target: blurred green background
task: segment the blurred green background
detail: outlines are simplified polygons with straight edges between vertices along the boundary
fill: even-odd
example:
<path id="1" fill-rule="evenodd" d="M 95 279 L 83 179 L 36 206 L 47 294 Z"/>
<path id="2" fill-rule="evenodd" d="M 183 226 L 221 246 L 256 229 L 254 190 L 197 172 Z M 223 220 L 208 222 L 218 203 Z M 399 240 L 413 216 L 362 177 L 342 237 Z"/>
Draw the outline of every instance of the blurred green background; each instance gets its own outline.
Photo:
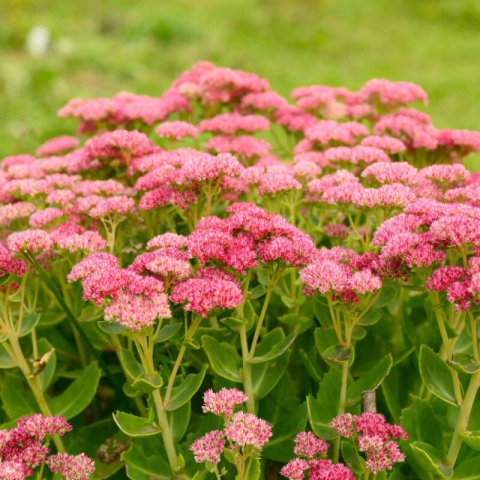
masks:
<path id="1" fill-rule="evenodd" d="M 31 151 L 44 139 L 56 134 L 74 131 L 75 123 L 56 118 L 56 110 L 72 97 L 109 96 L 121 90 L 157 95 L 180 73 L 202 58 L 222 65 L 252 71 L 268 78 L 273 88 L 286 95 L 293 87 L 317 83 L 343 85 L 355 89 L 371 77 L 384 77 L 394 80 L 408 80 L 420 83 L 430 93 L 430 104 L 426 109 L 440 127 L 480 129 L 480 0 L 135 0 L 0 0 L 0 157 L 8 154 Z M 46 26 L 51 36 L 51 50 L 42 57 L 33 58 L 25 51 L 25 39 L 33 26 Z"/>

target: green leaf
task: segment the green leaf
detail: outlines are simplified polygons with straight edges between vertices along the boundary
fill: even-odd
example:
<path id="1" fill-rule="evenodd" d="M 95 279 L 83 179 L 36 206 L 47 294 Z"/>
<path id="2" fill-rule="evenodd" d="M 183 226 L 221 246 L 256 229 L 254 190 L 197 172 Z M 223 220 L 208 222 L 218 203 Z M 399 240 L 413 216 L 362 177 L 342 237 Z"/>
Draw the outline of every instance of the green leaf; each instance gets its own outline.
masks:
<path id="1" fill-rule="evenodd" d="M 250 363 L 255 364 L 267 362 L 276 358 L 283 354 L 291 345 L 294 341 L 297 335 L 295 332 L 286 337 L 282 329 L 280 328 L 275 328 L 266 335 L 258 346 L 256 350 L 257 355 L 252 359 Z"/>
<path id="2" fill-rule="evenodd" d="M 172 473 L 166 460 L 160 455 L 156 453 L 147 454 L 147 446 L 139 443 L 135 439 L 127 451 L 123 453 L 122 460 L 125 462 L 127 477 L 132 480 L 150 480 L 163 478 L 167 479 L 172 477 Z"/>
<path id="3" fill-rule="evenodd" d="M 191 406 L 189 401 L 176 410 L 167 412 L 169 422 L 173 437 L 175 442 L 179 442 L 185 434 L 188 427 L 190 421 L 191 411 Z"/>
<path id="4" fill-rule="evenodd" d="M 425 385 L 435 396 L 452 405 L 457 406 L 455 399 L 454 389 L 451 371 L 445 362 L 441 360 L 439 356 L 429 347 L 425 345 L 420 346 L 419 364 L 420 374 Z"/>
<path id="5" fill-rule="evenodd" d="M 125 434 L 130 437 L 143 437 L 155 435 L 161 432 L 160 427 L 151 423 L 148 419 L 124 412 L 117 411 L 113 414 L 113 418 L 119 429 Z"/>
<path id="6" fill-rule="evenodd" d="M 476 431 L 472 432 L 471 431 L 467 431 L 467 432 L 462 435 L 461 435 L 464 442 L 465 443 L 470 447 L 475 450 L 480 451 L 480 431 Z"/>
<path id="7" fill-rule="evenodd" d="M 191 399 L 199 389 L 203 382 L 207 368 L 206 364 L 198 374 L 189 374 L 185 379 L 181 380 L 180 384 L 172 389 L 172 393 L 168 403 L 165 407 L 167 411 L 172 411 L 181 407 Z"/>
<path id="8" fill-rule="evenodd" d="M 368 326 L 376 324 L 382 317 L 382 313 L 381 309 L 371 309 L 369 312 L 358 321 L 358 325 L 364 326 Z"/>
<path id="9" fill-rule="evenodd" d="M 236 317 L 231 316 L 220 319 L 220 322 L 235 331 L 241 326 L 247 324 L 247 320 L 246 319 L 242 319 L 237 317 Z"/>
<path id="10" fill-rule="evenodd" d="M 51 410 L 54 415 L 62 416 L 68 419 L 72 418 L 79 414 L 88 406 L 95 396 L 101 375 L 101 371 L 96 362 L 93 362 L 86 367 L 78 378 L 71 383 L 63 393 L 53 399 L 51 403 Z"/>
<path id="11" fill-rule="evenodd" d="M 23 337 L 27 335 L 35 328 L 38 323 L 40 319 L 40 315 L 37 313 L 31 313 L 26 315 L 22 318 L 21 327 L 18 335 L 19 337 Z"/>
<path id="12" fill-rule="evenodd" d="M 250 299 L 254 299 L 262 297 L 266 292 L 265 286 L 263 285 L 259 285 L 248 291 L 248 296 Z"/>
<path id="13" fill-rule="evenodd" d="M 419 441 L 427 443 L 435 447 L 440 456 L 444 456 L 445 447 L 443 441 L 443 434 L 442 423 L 436 416 L 432 406 L 428 401 L 415 396 L 410 406 L 402 410 L 400 421 L 401 426 L 405 429 L 411 442 L 415 441 Z"/>
<path id="14" fill-rule="evenodd" d="M 203 348 L 209 360 L 210 365 L 215 372 L 220 376 L 234 382 L 241 382 L 242 378 L 239 372 L 241 364 L 241 360 L 234 346 L 231 345 L 225 342 L 220 343 L 214 337 L 204 335 L 201 339 Z"/>
<path id="15" fill-rule="evenodd" d="M 434 447 L 426 443 L 416 441 L 411 444 L 410 445 L 411 450 L 419 464 L 421 465 L 424 470 L 440 478 L 452 478 L 453 472 L 452 468 L 446 466 L 441 462 L 439 454 Z"/>
<path id="16" fill-rule="evenodd" d="M 283 417 L 273 419 L 272 426 L 273 434 L 271 440 L 264 446 L 262 453 L 262 457 L 283 462 L 291 458 L 293 442 L 293 438 L 301 431 L 305 429 L 307 418 L 307 413 L 306 404 L 302 403 L 295 409 L 288 412 L 288 416 L 282 408 Z"/>
<path id="17" fill-rule="evenodd" d="M 10 356 L 5 348 L 4 344 L 0 344 L 0 369 L 9 369 L 13 368 L 17 366 L 15 362 Z"/>
<path id="18" fill-rule="evenodd" d="M 160 388 L 163 384 L 163 380 L 161 376 L 157 373 L 152 376 L 148 376 L 144 373 L 143 373 L 133 381 L 130 387 L 142 394 L 149 393 Z"/>
<path id="19" fill-rule="evenodd" d="M 129 330 L 128 329 L 127 327 L 123 326 L 116 322 L 108 321 L 98 321 L 97 324 L 100 329 L 101 330 L 106 333 L 111 334 L 120 334 L 124 333 Z"/>
<path id="20" fill-rule="evenodd" d="M 324 350 L 321 354 L 326 361 L 338 363 L 347 362 L 345 361 L 350 360 L 353 352 L 351 348 L 345 348 L 340 345 L 333 345 Z"/>
<path id="21" fill-rule="evenodd" d="M 480 461 L 480 456 L 477 456 L 468 460 L 455 467 L 455 471 L 453 479 L 458 480 L 480 480 L 480 467 L 479 469 Z"/>
<path id="22" fill-rule="evenodd" d="M 357 474 L 361 474 L 365 472 L 365 460 L 358 454 L 357 450 L 353 447 L 351 443 L 347 441 L 341 441 L 341 450 L 342 458 L 347 465 L 353 472 Z"/>
<path id="23" fill-rule="evenodd" d="M 259 480 L 261 473 L 261 468 L 260 461 L 258 458 L 254 458 L 252 462 L 251 463 L 250 469 L 245 477 L 244 476 L 245 480 Z M 250 462 L 247 462 L 247 466 L 248 464 Z"/>
<path id="24" fill-rule="evenodd" d="M 271 392 L 283 375 L 287 367 L 290 353 L 287 350 L 284 354 L 269 362 L 258 364 L 252 364 L 252 380 L 255 399 L 261 399 Z"/>
<path id="25" fill-rule="evenodd" d="M 393 364 L 392 357 L 389 353 L 374 365 L 369 371 L 350 386 L 348 388 L 347 402 L 349 406 L 353 405 L 359 402 L 361 399 L 362 392 L 369 390 L 375 390 L 380 386 L 387 375 L 388 375 Z"/>
<path id="26" fill-rule="evenodd" d="M 473 358 L 470 355 L 460 354 L 459 355 L 455 355 L 455 359 L 449 362 L 452 367 L 458 372 L 471 375 L 476 373 L 480 371 L 480 362 L 475 362 Z"/>
<path id="27" fill-rule="evenodd" d="M 307 396 L 307 410 L 309 422 L 312 429 L 316 435 L 326 439 L 332 439 L 336 437 L 336 431 L 329 427 L 329 423 L 338 414 L 338 402 L 341 386 L 341 372 L 335 368 L 325 374 L 319 386 L 319 392 L 316 399 L 312 396 Z"/>
<path id="28" fill-rule="evenodd" d="M 16 419 L 22 416 L 28 415 L 38 411 L 38 407 L 32 394 L 25 381 L 21 376 L 10 373 L 6 373 L 0 393 L 0 397 L 2 401 L 3 409 L 10 419 Z"/>
<path id="29" fill-rule="evenodd" d="M 310 317 L 296 313 L 288 313 L 283 315 L 278 318 L 279 321 L 294 329 L 300 333 L 303 333 L 311 328 L 313 324 L 313 319 Z"/>
<path id="30" fill-rule="evenodd" d="M 166 341 L 174 337 L 178 331 L 182 328 L 182 323 L 178 322 L 180 323 L 173 323 L 163 326 L 159 331 L 154 341 L 158 343 Z"/>
<path id="31" fill-rule="evenodd" d="M 132 380 L 137 378 L 144 373 L 143 366 L 137 361 L 135 356 L 133 352 L 120 346 L 119 356 L 123 369 L 128 375 Z"/>

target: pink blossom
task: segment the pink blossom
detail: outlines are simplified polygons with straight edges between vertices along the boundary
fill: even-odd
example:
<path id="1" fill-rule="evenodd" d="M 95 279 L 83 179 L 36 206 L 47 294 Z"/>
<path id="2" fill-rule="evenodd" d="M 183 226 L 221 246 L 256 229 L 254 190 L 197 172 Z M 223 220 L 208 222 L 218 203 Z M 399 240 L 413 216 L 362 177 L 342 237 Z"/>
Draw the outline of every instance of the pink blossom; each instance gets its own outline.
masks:
<path id="1" fill-rule="evenodd" d="M 28 477 L 31 473 L 31 469 L 27 467 L 24 463 L 12 460 L 12 461 L 6 460 L 8 461 L 0 461 L 0 478 L 3 480 L 23 480 Z"/>
<path id="2" fill-rule="evenodd" d="M 64 453 L 59 453 L 49 457 L 46 462 L 48 466 L 53 473 L 57 473 L 61 475 L 67 480 L 88 480 L 95 471 L 95 465 L 93 461 L 83 453 L 75 456 Z"/>
<path id="3" fill-rule="evenodd" d="M 35 228 L 40 228 L 50 223 L 64 215 L 64 211 L 54 207 L 50 207 L 43 210 L 38 210 L 30 216 L 29 221 L 29 225 Z"/>
<path id="4" fill-rule="evenodd" d="M 137 131 L 119 130 L 99 134 L 86 142 L 85 147 L 86 151 L 90 158 L 98 159 L 102 161 L 109 160 L 117 160 L 121 163 L 128 163 L 132 157 L 145 155 L 151 153 L 153 149 L 153 145 L 145 134 Z"/>
<path id="5" fill-rule="evenodd" d="M 17 202 L 15 203 L 9 203 L 5 205 L 0 205 L 0 225 L 5 227 L 8 226 L 15 221 L 21 219 L 28 217 L 33 214 L 36 210 L 35 206 L 31 203 L 25 202 Z"/>
<path id="6" fill-rule="evenodd" d="M 322 455 L 327 453 L 328 449 L 328 444 L 326 441 L 315 436 L 315 434 L 311 432 L 301 432 L 295 437 L 294 441 L 295 445 L 294 450 L 295 455 L 304 457 L 310 459 L 318 455 Z"/>
<path id="7" fill-rule="evenodd" d="M 336 147 L 325 150 L 325 158 L 331 163 L 342 163 L 354 165 L 363 164 L 371 164 L 375 162 L 388 162 L 392 161 L 384 151 L 374 147 L 358 146 L 353 147 Z"/>
<path id="8" fill-rule="evenodd" d="M 376 105 L 377 103 L 384 107 L 389 109 L 403 105 L 406 105 L 415 102 L 427 103 L 428 99 L 426 92 L 418 85 L 410 82 L 394 82 L 384 79 L 371 79 L 364 84 L 360 90 L 359 94 L 361 101 L 368 102 Z"/>
<path id="9" fill-rule="evenodd" d="M 233 416 L 225 428 L 225 434 L 227 439 L 242 447 L 250 445 L 259 450 L 267 443 L 272 435 L 272 431 L 271 428 L 266 421 L 251 413 L 237 412 Z"/>
<path id="10" fill-rule="evenodd" d="M 434 182 L 438 185 L 443 187 L 456 186 L 460 186 L 469 180 L 470 174 L 463 165 L 457 164 L 451 165 L 434 165 L 424 168 L 419 171 L 420 175 Z"/>
<path id="11" fill-rule="evenodd" d="M 212 389 L 207 390 L 203 395 L 204 403 L 202 409 L 204 413 L 211 412 L 217 415 L 227 417 L 232 415 L 235 407 L 248 401 L 248 397 L 245 393 L 234 388 L 226 389 L 228 388 L 222 388 L 218 392 L 214 392 Z"/>
<path id="12" fill-rule="evenodd" d="M 12 253 L 15 254 L 21 252 L 27 252 L 36 254 L 50 250 L 53 244 L 53 243 L 46 231 L 35 229 L 31 229 L 10 234 L 7 239 L 7 246 Z"/>
<path id="13" fill-rule="evenodd" d="M 400 140 L 394 137 L 387 135 L 382 135 L 380 136 L 374 135 L 363 138 L 359 145 L 374 147 L 383 150 L 389 154 L 395 154 L 406 151 L 406 147 L 404 143 Z"/>
<path id="14" fill-rule="evenodd" d="M 76 233 L 71 235 L 59 236 L 55 239 L 55 243 L 58 248 L 66 250 L 72 253 L 78 251 L 87 252 L 89 253 L 102 250 L 107 247 L 107 242 L 97 231 L 86 231 L 81 233 Z"/>
<path id="15" fill-rule="evenodd" d="M 190 448 L 194 455 L 195 462 L 200 463 L 206 462 L 210 463 L 217 464 L 221 461 L 221 455 L 222 455 L 225 443 L 224 435 L 223 431 L 218 430 L 214 430 L 207 433 L 203 436 L 194 441 Z"/>
<path id="16" fill-rule="evenodd" d="M 305 473 L 310 467 L 309 463 L 304 459 L 296 458 L 291 460 L 280 470 L 280 474 L 290 480 L 301 480 L 305 477 Z"/>
<path id="17" fill-rule="evenodd" d="M 454 282 L 459 280 L 466 275 L 465 269 L 461 267 L 452 265 L 448 265 L 446 266 L 437 268 L 432 272 L 431 276 L 427 279 L 426 284 L 426 288 L 432 290 L 440 291 L 444 290 Z"/>
<path id="18" fill-rule="evenodd" d="M 273 91 L 264 91 L 266 92 L 254 93 L 250 93 L 246 95 L 242 98 L 241 104 L 243 108 L 255 110 L 260 111 L 274 111 L 280 108 L 284 107 L 288 104 L 284 97 Z"/>
<path id="19" fill-rule="evenodd" d="M 406 162 L 395 162 L 393 163 L 381 162 L 371 164 L 363 170 L 361 177 L 372 180 L 372 179 L 382 184 L 400 183 L 408 185 L 413 185 L 416 183 L 417 173 L 417 169 Z"/>
<path id="20" fill-rule="evenodd" d="M 167 233 L 159 235 L 153 238 L 147 242 L 147 250 L 170 248 L 177 248 L 179 249 L 187 246 L 187 237 L 177 234 L 167 232 Z"/>
<path id="21" fill-rule="evenodd" d="M 227 153 L 223 153 L 216 156 L 210 156 L 202 158 L 196 157 L 187 158 L 182 168 L 182 173 L 185 179 L 196 182 L 203 182 L 211 180 L 217 180 L 226 175 L 231 176 L 239 175 L 243 168 L 242 166 L 235 157 Z"/>
<path id="22" fill-rule="evenodd" d="M 79 141 L 74 137 L 67 135 L 64 135 L 56 137 L 50 139 L 44 143 L 36 150 L 36 154 L 40 156 L 44 156 L 53 155 L 70 150 L 74 149 L 79 145 Z"/>
<path id="23" fill-rule="evenodd" d="M 193 125 L 187 122 L 179 121 L 171 121 L 169 122 L 165 122 L 161 124 L 157 127 L 155 131 L 159 137 L 164 137 L 170 139 L 177 140 L 181 140 L 182 138 L 189 137 L 195 138 L 198 136 L 198 132 L 197 128 Z"/>
<path id="24" fill-rule="evenodd" d="M 260 196 L 269 195 L 274 195 L 279 193 L 286 192 L 294 190 L 300 190 L 302 187 L 301 183 L 297 181 L 292 174 L 284 173 L 266 173 L 261 177 L 260 182 L 258 188 L 258 192 Z"/>
<path id="25" fill-rule="evenodd" d="M 351 470 L 342 464 L 334 464 L 331 460 L 323 459 L 315 459 L 310 462 L 309 480 L 356 480 Z"/>
<path id="26" fill-rule="evenodd" d="M 105 198 L 98 198 L 96 202 L 94 207 L 89 211 L 89 216 L 95 218 L 104 217 L 108 215 L 126 215 L 132 212 L 134 207 L 135 203 L 133 199 L 123 195 L 118 196 L 114 196 Z"/>
<path id="27" fill-rule="evenodd" d="M 0 277 L 11 274 L 21 276 L 26 272 L 26 264 L 23 260 L 14 258 L 8 249 L 0 245 Z"/>
<path id="28" fill-rule="evenodd" d="M 199 130 L 203 132 L 210 132 L 231 135 L 241 131 L 242 132 L 255 132 L 268 130 L 270 127 L 270 123 L 267 118 L 260 115 L 243 115 L 233 112 L 231 113 L 223 113 L 209 119 L 202 120 L 198 126 Z"/>
<path id="29" fill-rule="evenodd" d="M 239 305 L 243 300 L 242 290 L 239 284 L 235 279 L 224 272 L 216 269 L 202 269 L 197 271 L 195 277 L 185 280 L 175 285 L 172 289 L 170 299 L 175 303 L 186 303 L 183 308 L 187 311 L 192 311 L 202 317 L 207 317 L 210 312 L 221 309 L 232 309 Z"/>
<path id="30" fill-rule="evenodd" d="M 306 128 L 305 133 L 306 139 L 323 146 L 335 144 L 340 145 L 352 145 L 356 143 L 357 138 L 366 136 L 370 133 L 367 128 L 361 124 L 356 122 L 351 122 L 339 123 L 332 120 L 327 120 L 323 121 L 320 121 L 316 124 Z"/>
<path id="31" fill-rule="evenodd" d="M 337 223 L 339 224 L 333 224 L 325 225 L 323 229 L 323 233 L 328 237 L 344 239 L 348 238 L 348 237 L 350 233 L 350 228 L 346 226 L 346 225 L 342 223 Z"/>
<path id="32" fill-rule="evenodd" d="M 255 158 L 264 156 L 270 154 L 271 146 L 268 141 L 248 135 L 240 135 L 238 136 L 217 136 L 213 137 L 205 144 L 205 148 L 212 150 L 217 153 L 232 153 L 247 158 Z"/>

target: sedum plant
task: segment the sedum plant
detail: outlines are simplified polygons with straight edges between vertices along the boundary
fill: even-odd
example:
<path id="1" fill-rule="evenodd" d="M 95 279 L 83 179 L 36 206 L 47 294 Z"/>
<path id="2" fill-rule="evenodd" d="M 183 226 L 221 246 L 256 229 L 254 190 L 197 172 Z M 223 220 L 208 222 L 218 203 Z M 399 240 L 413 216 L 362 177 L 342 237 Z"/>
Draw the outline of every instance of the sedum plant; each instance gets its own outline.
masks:
<path id="1" fill-rule="evenodd" d="M 0 433 L 0 471 L 5 479 L 65 477 L 69 478 L 192 479 L 215 478 L 254 480 L 281 475 L 290 479 L 426 480 L 476 478 L 480 456 L 480 423 L 478 393 L 480 382 L 478 309 L 480 297 L 480 185 L 478 176 L 461 165 L 465 157 L 480 150 L 480 132 L 437 128 L 418 106 L 427 102 L 427 93 L 414 83 L 372 79 L 356 90 L 318 85 L 295 88 L 288 99 L 275 92 L 266 80 L 254 74 L 199 61 L 156 97 L 122 92 L 111 98 L 73 99 L 58 112 L 61 118 L 77 121 L 77 132 L 48 139 L 33 153 L 14 154 L 0 161 Z M 35 440 L 40 456 L 24 462 L 23 441 L 12 450 L 5 444 L 26 418 L 66 418 L 76 430 L 64 438 L 56 431 Z M 378 409 L 360 406 L 365 392 L 376 397 Z"/>

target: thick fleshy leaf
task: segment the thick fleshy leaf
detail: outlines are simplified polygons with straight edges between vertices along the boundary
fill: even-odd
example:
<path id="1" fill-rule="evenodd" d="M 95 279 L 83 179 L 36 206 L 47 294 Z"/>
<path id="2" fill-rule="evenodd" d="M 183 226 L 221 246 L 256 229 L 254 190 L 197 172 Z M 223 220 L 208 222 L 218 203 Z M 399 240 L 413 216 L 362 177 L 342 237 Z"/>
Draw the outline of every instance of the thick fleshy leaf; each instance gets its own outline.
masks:
<path id="1" fill-rule="evenodd" d="M 124 370 L 132 380 L 137 378 L 144 373 L 143 367 L 137 360 L 133 352 L 120 346 L 119 355 L 120 361 Z"/>
<path id="2" fill-rule="evenodd" d="M 96 362 L 93 362 L 85 368 L 79 377 L 70 384 L 63 393 L 51 400 L 51 410 L 54 415 L 62 416 L 68 419 L 72 418 L 79 414 L 88 406 L 95 396 L 101 375 L 101 371 Z"/>
<path id="3" fill-rule="evenodd" d="M 425 385 L 434 395 L 446 402 L 455 406 L 456 406 L 455 396 L 453 382 L 451 372 L 446 363 L 429 347 L 423 344 L 420 349 L 419 364 L 420 374 Z"/>
<path id="4" fill-rule="evenodd" d="M 203 336 L 201 340 L 203 348 L 209 360 L 209 362 L 213 370 L 220 376 L 234 382 L 241 382 L 242 378 L 239 372 L 241 365 L 241 360 L 235 348 L 231 345 L 225 342 L 220 343 L 214 338 L 210 336 Z"/>
<path id="5" fill-rule="evenodd" d="M 154 341 L 158 343 L 163 342 L 169 340 L 175 336 L 178 331 L 182 328 L 182 323 L 178 322 L 179 323 L 174 323 L 168 324 L 162 327 L 159 331 Z"/>
<path id="6" fill-rule="evenodd" d="M 455 470 L 453 478 L 455 480 L 480 480 L 480 467 L 479 469 L 480 461 L 480 456 L 477 456 L 468 460 L 467 460 L 455 467 Z"/>
<path id="7" fill-rule="evenodd" d="M 19 333 L 19 337 L 23 337 L 29 334 L 37 325 L 40 319 L 40 314 L 34 312 L 23 316 L 21 326 Z"/>
<path id="8" fill-rule="evenodd" d="M 178 386 L 174 387 L 168 403 L 165 407 L 167 411 L 172 411 L 181 407 L 190 400 L 201 387 L 207 368 L 206 364 L 198 374 L 189 374 L 185 379 L 181 380 Z"/>
<path id="9" fill-rule="evenodd" d="M 136 480 L 169 479 L 172 475 L 168 463 L 165 458 L 157 453 L 152 453 L 148 451 L 148 447 L 144 444 L 140 443 L 135 439 L 128 450 L 122 454 L 122 459 L 125 463 L 127 477 L 131 480 Z"/>
<path id="10" fill-rule="evenodd" d="M 182 439 L 186 432 L 189 424 L 191 413 L 191 406 L 189 401 L 179 408 L 173 411 L 167 412 L 169 422 L 173 437 L 175 442 L 178 442 Z"/>
<path id="11" fill-rule="evenodd" d="M 144 373 L 143 373 L 133 381 L 130 387 L 142 394 L 149 393 L 160 388 L 163 384 L 163 380 L 161 376 L 157 373 L 152 376 L 148 376 Z"/>
<path id="12" fill-rule="evenodd" d="M 101 330 L 106 333 L 111 334 L 119 334 L 124 333 L 128 331 L 128 328 L 116 322 L 108 321 L 98 321 L 97 324 L 100 329 Z"/>
<path id="13" fill-rule="evenodd" d="M 419 464 L 424 468 L 424 470 L 440 478 L 452 478 L 453 474 L 453 470 L 442 463 L 438 451 L 431 445 L 421 442 L 413 442 L 410 446 L 411 450 Z"/>
<path id="14" fill-rule="evenodd" d="M 467 431 L 466 433 L 462 435 L 462 438 L 465 444 L 466 444 L 470 447 L 475 450 L 480 451 L 480 431 L 476 431 L 472 432 L 471 431 Z"/>
<path id="15" fill-rule="evenodd" d="M 17 367 L 15 361 L 11 358 L 4 345 L 0 343 L 0 369 L 9 369 Z"/>
<path id="16" fill-rule="evenodd" d="M 252 364 L 252 380 L 255 399 L 261 399 L 271 392 L 283 375 L 287 367 L 290 354 L 290 352 L 286 351 L 280 356 L 269 362 L 258 364 Z"/>
<path id="17" fill-rule="evenodd" d="M 255 357 L 251 361 L 251 363 L 262 363 L 270 361 L 282 355 L 293 343 L 297 335 L 295 332 L 286 337 L 282 329 L 276 328 L 267 334 L 257 348 Z"/>
<path id="18" fill-rule="evenodd" d="M 23 377 L 12 373 L 5 374 L 5 376 L 0 393 L 3 409 L 10 419 L 14 419 L 37 412 L 39 412 L 39 408 L 35 401 L 35 400 Z"/>
<path id="19" fill-rule="evenodd" d="M 124 412 L 118 411 L 113 414 L 113 418 L 119 429 L 125 434 L 130 437 L 144 437 L 158 434 L 161 430 L 159 426 L 155 425 L 145 418 Z"/>
<path id="20" fill-rule="evenodd" d="M 378 388 L 389 373 L 393 363 L 391 355 L 388 354 L 381 359 L 365 374 L 348 387 L 347 403 L 351 406 L 361 401 L 362 392 L 369 390 L 374 390 Z"/>

